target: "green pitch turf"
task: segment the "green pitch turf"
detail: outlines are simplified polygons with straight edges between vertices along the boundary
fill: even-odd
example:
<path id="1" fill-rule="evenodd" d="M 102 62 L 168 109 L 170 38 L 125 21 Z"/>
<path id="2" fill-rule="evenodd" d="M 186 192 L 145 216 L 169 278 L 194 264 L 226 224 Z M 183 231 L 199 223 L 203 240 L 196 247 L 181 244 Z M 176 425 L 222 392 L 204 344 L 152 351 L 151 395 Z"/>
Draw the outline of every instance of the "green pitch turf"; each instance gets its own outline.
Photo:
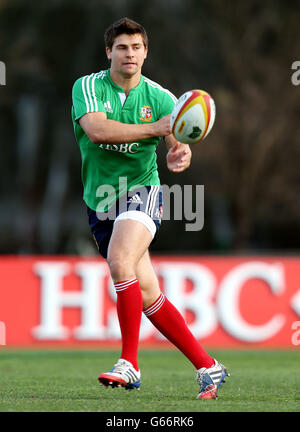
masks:
<path id="1" fill-rule="evenodd" d="M 209 353 L 226 365 L 232 375 L 221 387 L 218 400 L 195 400 L 199 388 L 194 379 L 195 374 L 193 366 L 178 351 L 140 351 L 139 362 L 142 373 L 142 385 L 140 391 L 126 391 L 122 388 L 115 389 L 100 387 L 97 380 L 98 373 L 111 369 L 120 354 L 115 351 L 73 351 L 63 350 L 57 351 L 47 350 L 39 351 L 11 350 L 1 347 L 0 354 L 0 411 L 42 411 L 151 412 L 169 412 L 242 411 L 260 411 L 267 412 L 300 411 L 300 350 L 282 351 L 214 351 Z"/>

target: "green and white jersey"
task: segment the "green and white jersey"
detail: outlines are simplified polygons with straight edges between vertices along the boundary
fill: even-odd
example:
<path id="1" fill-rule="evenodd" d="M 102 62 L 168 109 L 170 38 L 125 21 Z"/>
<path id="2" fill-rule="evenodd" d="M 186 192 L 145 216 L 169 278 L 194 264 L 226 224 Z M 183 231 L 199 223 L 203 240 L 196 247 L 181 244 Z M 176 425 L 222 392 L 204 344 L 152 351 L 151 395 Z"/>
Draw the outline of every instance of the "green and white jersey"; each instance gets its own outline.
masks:
<path id="1" fill-rule="evenodd" d="M 84 114 L 101 111 L 107 114 L 107 118 L 123 123 L 132 124 L 140 124 L 154 122 L 171 113 L 177 99 L 171 92 L 142 75 L 140 82 L 137 87 L 131 89 L 127 98 L 122 88 L 116 85 L 110 77 L 110 70 L 105 70 L 98 73 L 94 73 L 80 78 L 75 82 L 72 93 L 73 99 L 72 118 L 76 139 L 80 148 L 82 160 L 82 178 L 84 189 L 83 199 L 90 208 L 96 211 L 104 211 L 114 204 L 115 200 L 126 191 L 119 187 L 119 178 L 126 178 L 127 190 L 131 189 L 136 185 L 150 186 L 160 184 L 157 168 L 156 157 L 156 147 L 161 137 L 154 137 L 134 142 L 111 145 L 103 142 L 99 145 L 90 141 L 78 121 Z M 113 186 L 115 193 L 108 204 L 107 197 L 99 196 L 102 184 Z M 105 198 L 106 207 L 101 206 L 101 201 Z"/>

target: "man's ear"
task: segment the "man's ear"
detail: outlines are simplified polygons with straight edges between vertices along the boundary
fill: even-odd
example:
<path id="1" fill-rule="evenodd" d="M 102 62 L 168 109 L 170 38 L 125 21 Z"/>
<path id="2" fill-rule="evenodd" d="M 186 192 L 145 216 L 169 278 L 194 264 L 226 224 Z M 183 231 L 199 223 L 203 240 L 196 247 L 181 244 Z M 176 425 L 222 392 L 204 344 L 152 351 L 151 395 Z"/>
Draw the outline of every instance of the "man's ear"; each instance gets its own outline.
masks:
<path id="1" fill-rule="evenodd" d="M 106 54 L 108 59 L 111 60 L 111 51 L 107 46 L 106 48 Z"/>

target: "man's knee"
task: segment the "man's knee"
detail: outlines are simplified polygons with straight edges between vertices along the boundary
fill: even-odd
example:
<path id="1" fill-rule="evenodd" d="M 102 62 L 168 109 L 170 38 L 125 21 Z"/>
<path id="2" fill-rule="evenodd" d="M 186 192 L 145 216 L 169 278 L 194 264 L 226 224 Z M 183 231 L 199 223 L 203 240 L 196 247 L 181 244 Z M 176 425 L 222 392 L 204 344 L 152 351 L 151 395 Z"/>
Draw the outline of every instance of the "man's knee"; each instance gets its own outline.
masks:
<path id="1" fill-rule="evenodd" d="M 135 270 L 132 262 L 125 257 L 112 257 L 108 256 L 107 261 L 110 271 L 111 276 L 114 282 L 116 282 L 130 279 L 135 277 Z"/>

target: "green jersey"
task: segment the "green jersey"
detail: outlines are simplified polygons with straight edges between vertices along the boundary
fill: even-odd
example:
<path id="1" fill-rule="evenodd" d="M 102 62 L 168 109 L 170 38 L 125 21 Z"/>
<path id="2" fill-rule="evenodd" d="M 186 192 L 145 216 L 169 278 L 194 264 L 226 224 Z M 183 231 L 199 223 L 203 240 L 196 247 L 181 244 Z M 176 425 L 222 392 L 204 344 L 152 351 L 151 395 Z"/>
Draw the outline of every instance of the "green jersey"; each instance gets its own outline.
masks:
<path id="1" fill-rule="evenodd" d="M 82 161 L 82 178 L 84 189 L 83 199 L 90 208 L 96 211 L 105 211 L 125 192 L 120 185 L 119 178 L 126 179 L 125 183 L 128 190 L 140 185 L 144 186 L 159 185 L 160 181 L 158 175 L 156 159 L 156 147 L 160 140 L 160 136 L 129 143 L 115 144 L 102 143 L 97 145 L 91 141 L 81 127 L 78 121 L 84 114 L 99 111 L 106 113 L 107 118 L 123 123 L 132 124 L 140 124 L 154 122 L 171 113 L 177 99 L 172 93 L 142 75 L 139 83 L 136 88 L 131 89 L 127 97 L 122 89 L 113 82 L 110 76 L 110 70 L 107 70 L 85 76 L 78 79 L 73 86 L 73 95 L 72 118 L 76 139 L 80 148 Z M 114 188 L 115 194 L 112 194 L 109 202 L 99 191 L 104 184 Z M 100 203 L 105 201 L 105 207 Z"/>

